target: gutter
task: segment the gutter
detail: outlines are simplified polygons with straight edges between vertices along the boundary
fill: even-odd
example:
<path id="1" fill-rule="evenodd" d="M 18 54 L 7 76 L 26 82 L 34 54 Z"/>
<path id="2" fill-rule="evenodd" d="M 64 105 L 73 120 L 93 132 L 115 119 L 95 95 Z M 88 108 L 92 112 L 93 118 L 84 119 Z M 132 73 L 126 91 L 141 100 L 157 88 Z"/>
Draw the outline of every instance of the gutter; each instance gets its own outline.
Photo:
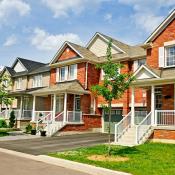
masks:
<path id="1" fill-rule="evenodd" d="M 85 89 L 89 88 L 88 87 L 88 64 L 90 63 L 86 62 L 86 66 L 85 79 Z"/>

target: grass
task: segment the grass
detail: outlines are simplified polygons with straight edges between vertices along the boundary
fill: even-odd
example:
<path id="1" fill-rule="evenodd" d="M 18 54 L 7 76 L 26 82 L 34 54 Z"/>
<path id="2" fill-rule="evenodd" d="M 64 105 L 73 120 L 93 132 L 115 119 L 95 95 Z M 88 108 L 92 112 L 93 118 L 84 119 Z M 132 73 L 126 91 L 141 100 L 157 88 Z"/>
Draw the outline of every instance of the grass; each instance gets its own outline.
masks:
<path id="1" fill-rule="evenodd" d="M 79 162 L 93 165 L 110 169 L 115 170 L 117 170 L 130 173 L 134 175 L 171 175 L 175 174 L 175 145 L 171 144 L 151 143 L 145 143 L 147 144 L 137 146 L 135 147 L 129 147 L 113 146 L 112 149 L 112 154 L 113 156 L 117 156 L 128 157 L 129 159 L 128 161 L 124 162 L 111 162 L 103 161 L 105 162 L 95 161 L 90 160 L 87 158 L 91 155 L 105 155 L 107 151 L 107 146 L 103 145 L 96 146 L 92 147 L 76 149 L 71 151 L 52 153 L 48 154 L 53 157 L 66 159 Z"/>
<path id="2" fill-rule="evenodd" d="M 7 131 L 6 130 L 2 130 L 1 128 L 0 133 L 0 137 L 8 136 L 9 135 Z"/>

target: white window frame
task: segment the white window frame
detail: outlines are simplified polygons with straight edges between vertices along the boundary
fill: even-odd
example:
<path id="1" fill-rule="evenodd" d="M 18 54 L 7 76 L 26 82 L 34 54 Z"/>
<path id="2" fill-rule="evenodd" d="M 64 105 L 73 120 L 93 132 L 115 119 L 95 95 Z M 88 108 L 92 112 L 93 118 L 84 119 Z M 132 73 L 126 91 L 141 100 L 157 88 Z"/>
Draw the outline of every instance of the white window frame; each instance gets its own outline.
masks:
<path id="1" fill-rule="evenodd" d="M 56 82 L 62 82 L 69 81 L 77 79 L 77 64 L 75 64 L 71 65 L 62 67 L 56 69 Z M 63 74 L 65 74 L 63 79 L 61 79 L 62 75 L 62 72 L 61 74 L 62 69 L 65 69 L 65 73 Z M 75 67 L 74 68 L 73 74 L 75 75 L 70 75 L 71 72 L 70 71 L 71 67 Z"/>
<path id="2" fill-rule="evenodd" d="M 143 65 L 146 65 L 144 64 L 139 65 L 139 61 L 144 60 L 145 60 L 145 64 L 146 62 L 146 58 L 141 58 L 143 59 L 134 60 L 134 66 L 133 70 L 134 68 L 134 72 L 140 67 Z"/>
<path id="3" fill-rule="evenodd" d="M 168 45 L 164 47 L 165 49 L 165 56 L 164 54 L 165 60 L 164 58 L 165 63 L 166 64 L 164 64 L 166 68 L 175 67 L 175 63 L 174 65 L 167 65 L 167 58 L 168 60 L 167 53 L 167 49 L 174 47 L 175 49 L 175 45 Z M 174 56 L 175 58 L 175 55 Z"/>
<path id="4" fill-rule="evenodd" d="M 43 85 L 43 77 L 40 73 L 40 75 L 35 75 L 33 78 L 33 87 L 32 85 L 33 88 L 42 87 Z"/>
<path id="5" fill-rule="evenodd" d="M 22 88 L 22 78 L 20 77 L 21 78 L 17 78 L 16 81 L 16 88 L 17 90 L 21 90 Z"/>

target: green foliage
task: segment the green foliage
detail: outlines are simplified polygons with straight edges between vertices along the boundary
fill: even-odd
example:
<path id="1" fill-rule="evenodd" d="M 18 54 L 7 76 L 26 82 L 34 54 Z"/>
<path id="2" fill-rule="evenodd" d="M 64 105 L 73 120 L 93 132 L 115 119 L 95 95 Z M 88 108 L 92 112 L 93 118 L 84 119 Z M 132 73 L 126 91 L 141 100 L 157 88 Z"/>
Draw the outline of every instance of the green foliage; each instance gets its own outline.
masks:
<path id="1" fill-rule="evenodd" d="M 9 127 L 12 128 L 14 127 L 15 123 L 15 118 L 16 120 L 15 113 L 14 111 L 11 111 L 9 121 Z"/>
<path id="2" fill-rule="evenodd" d="M 28 124 L 25 129 L 26 129 L 26 133 L 31 133 L 32 127 L 32 125 Z"/>
<path id="3" fill-rule="evenodd" d="M 7 124 L 5 120 L 4 119 L 0 119 L 0 128 L 7 128 Z"/>
<path id="4" fill-rule="evenodd" d="M 2 75 L 4 76 L 0 76 L 0 104 L 5 104 L 6 106 L 11 105 L 14 99 L 15 98 L 9 97 L 8 93 L 8 89 L 12 84 L 10 77 L 6 75 Z"/>

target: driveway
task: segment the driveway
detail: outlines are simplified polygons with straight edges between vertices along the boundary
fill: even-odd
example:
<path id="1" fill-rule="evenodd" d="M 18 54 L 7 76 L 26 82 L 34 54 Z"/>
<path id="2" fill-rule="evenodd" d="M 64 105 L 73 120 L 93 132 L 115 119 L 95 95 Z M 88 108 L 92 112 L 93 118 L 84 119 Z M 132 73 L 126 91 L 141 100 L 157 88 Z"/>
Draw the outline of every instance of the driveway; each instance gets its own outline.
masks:
<path id="1" fill-rule="evenodd" d="M 30 154 L 35 155 L 47 154 L 51 152 L 61 151 L 70 150 L 76 148 L 85 147 L 99 144 L 106 143 L 108 139 L 107 134 L 97 133 L 91 133 L 87 134 L 80 134 L 63 136 L 43 138 L 29 139 L 20 140 L 6 141 L 0 141 L 0 147 L 3 148 L 16 151 Z"/>
<path id="2" fill-rule="evenodd" d="M 88 174 L 61 167 L 53 165 L 48 164 L 41 162 L 28 159 L 15 156 L 0 152 L 0 168 L 1 174 L 8 175 L 12 175 L 10 174 L 17 175 L 47 175 L 51 174 L 56 175 L 88 175 Z"/>

